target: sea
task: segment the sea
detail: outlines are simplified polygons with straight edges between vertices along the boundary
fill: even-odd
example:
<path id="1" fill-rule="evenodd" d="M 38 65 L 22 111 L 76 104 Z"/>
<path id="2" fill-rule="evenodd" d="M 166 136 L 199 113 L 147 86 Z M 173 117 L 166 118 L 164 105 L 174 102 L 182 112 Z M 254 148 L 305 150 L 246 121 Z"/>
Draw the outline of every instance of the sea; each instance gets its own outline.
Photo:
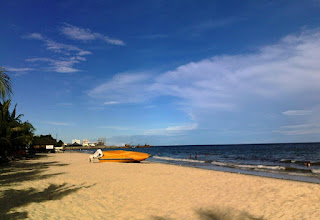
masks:
<path id="1" fill-rule="evenodd" d="M 276 144 L 246 144 L 224 145 L 186 145 L 164 146 L 156 146 L 148 148 L 138 148 L 122 149 L 126 150 L 144 152 L 152 155 L 145 161 L 149 161 L 168 164 L 220 171 L 253 175 L 282 179 L 316 183 L 320 184 L 320 143 L 278 143 Z M 96 150 L 82 150 L 83 153 L 92 153 Z"/>

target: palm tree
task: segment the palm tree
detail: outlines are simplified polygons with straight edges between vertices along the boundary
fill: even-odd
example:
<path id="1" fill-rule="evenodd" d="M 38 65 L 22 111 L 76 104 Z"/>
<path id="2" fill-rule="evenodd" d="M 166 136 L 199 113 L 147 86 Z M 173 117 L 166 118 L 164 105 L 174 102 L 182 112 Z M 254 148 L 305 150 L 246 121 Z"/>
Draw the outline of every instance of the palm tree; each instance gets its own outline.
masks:
<path id="1" fill-rule="evenodd" d="M 24 122 L 21 121 L 22 114 L 16 115 L 16 104 L 12 112 L 10 112 L 10 108 L 11 100 L 7 100 L 2 103 L 0 101 L 0 155 L 5 157 L 10 154 L 18 150 L 23 149 L 28 146 L 32 141 L 33 136 L 34 128 L 28 121 Z"/>
<path id="2" fill-rule="evenodd" d="M 7 72 L 4 68 L 0 67 L 0 99 L 5 100 L 5 98 L 10 97 L 10 96 L 12 93 L 12 87 L 10 78 Z"/>

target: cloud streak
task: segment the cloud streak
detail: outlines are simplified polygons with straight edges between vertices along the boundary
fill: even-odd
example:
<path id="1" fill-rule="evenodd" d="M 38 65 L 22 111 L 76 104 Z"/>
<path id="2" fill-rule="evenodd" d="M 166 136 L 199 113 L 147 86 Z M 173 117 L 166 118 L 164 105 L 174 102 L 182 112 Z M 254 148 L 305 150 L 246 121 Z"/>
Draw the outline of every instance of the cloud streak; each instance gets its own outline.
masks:
<path id="1" fill-rule="evenodd" d="M 198 128 L 198 124 L 196 123 L 190 123 L 188 124 L 183 124 L 172 126 L 168 126 L 167 128 L 161 129 L 152 129 L 144 131 L 144 135 L 164 135 L 168 136 L 173 135 L 177 135 L 185 132 L 188 131 L 194 130 Z"/>
<path id="2" fill-rule="evenodd" d="M 109 105 L 120 104 L 120 102 L 114 101 L 108 101 L 103 103 L 105 104 L 103 105 Z"/>
<path id="3" fill-rule="evenodd" d="M 50 50 L 56 53 L 60 53 L 65 55 L 69 55 L 72 53 L 81 56 L 93 54 L 89 51 L 87 51 L 79 48 L 73 45 L 64 44 L 56 42 L 52 40 L 46 38 L 39 33 L 32 33 L 25 36 L 24 37 L 24 38 L 29 39 L 39 40 L 43 42 L 47 49 L 48 50 Z"/>
<path id="4" fill-rule="evenodd" d="M 257 112 L 262 111 L 269 114 L 275 114 L 274 109 L 280 107 L 275 103 L 280 103 L 283 107 L 287 106 L 287 110 L 294 102 L 297 110 L 289 110 L 282 112 L 284 123 L 310 124 L 311 111 L 298 109 L 308 109 L 320 104 L 316 98 L 320 92 L 319 84 L 320 80 L 320 28 L 293 35 L 289 35 L 281 39 L 277 43 L 259 48 L 254 52 L 244 54 L 215 56 L 195 62 L 191 62 L 168 71 L 155 74 L 147 71 L 140 73 L 133 72 L 116 74 L 114 77 L 89 91 L 88 94 L 95 99 L 105 101 L 112 100 L 123 103 L 145 103 L 154 99 L 163 97 L 175 103 L 177 108 L 190 116 L 191 121 L 195 122 L 199 128 L 212 127 L 212 124 L 220 123 L 221 127 L 236 129 L 232 119 L 223 122 L 216 116 L 230 114 L 237 115 L 236 120 L 245 122 L 248 117 L 252 120 L 251 124 L 257 124 L 262 123 L 263 115 L 257 116 Z M 314 126 L 307 128 L 295 128 L 283 127 L 279 128 L 278 133 L 285 134 L 316 134 L 320 128 Z M 161 134 L 168 135 L 168 130 L 164 129 L 146 130 L 145 135 Z M 306 116 L 304 117 L 286 117 L 288 116 Z M 253 119 L 251 113 L 258 117 Z M 175 127 L 167 128 L 174 130 Z"/>
<path id="5" fill-rule="evenodd" d="M 173 70 L 158 74 L 155 78 L 151 79 L 151 75 L 137 73 L 117 74 L 112 79 L 89 91 L 89 95 L 95 98 L 101 98 L 108 97 L 123 103 L 142 102 L 158 96 L 170 96 L 179 98 L 181 102 L 193 109 L 197 108 L 214 110 L 223 109 L 232 109 L 256 99 L 281 99 L 282 97 L 293 98 L 297 95 L 320 92 L 320 88 L 318 84 L 320 77 L 319 71 L 320 67 L 320 30 L 305 31 L 299 35 L 290 35 L 282 39 L 276 44 L 263 47 L 250 54 L 228 55 L 216 56 L 196 62 L 193 62 L 180 66 Z M 287 114 L 293 114 L 293 112 L 287 112 Z"/>
<path id="6" fill-rule="evenodd" d="M 44 67 L 45 70 L 49 71 L 53 71 L 61 73 L 71 73 L 80 71 L 79 69 L 73 68 L 75 64 L 86 61 L 86 59 L 84 56 L 92 54 L 91 52 L 79 48 L 73 45 L 58 43 L 45 37 L 39 33 L 32 33 L 23 37 L 29 39 L 39 40 L 43 42 L 46 49 L 53 52 L 58 54 L 62 54 L 62 56 L 53 58 L 43 58 L 45 57 L 37 58 L 30 58 L 26 59 L 27 62 L 36 63 L 48 63 L 50 67 Z"/>
<path id="7" fill-rule="evenodd" d="M 309 115 L 313 112 L 309 110 L 289 110 L 281 113 L 288 116 L 300 116 Z"/>
<path id="8" fill-rule="evenodd" d="M 63 126 L 72 126 L 72 124 L 71 123 L 61 122 L 45 121 L 47 122 L 43 122 L 50 125 Z"/>
<path id="9" fill-rule="evenodd" d="M 30 58 L 25 60 L 28 62 L 37 63 L 41 62 L 42 63 L 48 63 L 50 67 L 44 68 L 49 71 L 53 71 L 61 73 L 71 73 L 81 71 L 73 67 L 76 64 L 86 61 L 86 58 L 82 56 L 93 54 L 91 52 L 79 48 L 75 46 L 66 44 L 58 43 L 49 39 L 45 38 L 44 36 L 39 33 L 32 33 L 25 36 L 23 38 L 39 40 L 43 42 L 46 49 L 55 52 L 53 53 L 64 54 L 58 58 Z"/>
<path id="10" fill-rule="evenodd" d="M 81 62 L 86 60 L 82 57 L 69 57 L 67 58 L 54 59 L 48 58 L 32 58 L 26 59 L 26 61 L 32 63 L 36 62 L 37 63 L 41 62 L 48 63 L 50 67 L 46 68 L 49 71 L 53 71 L 61 73 L 71 73 L 81 71 L 73 67 L 73 65 L 74 65 Z"/>
<path id="11" fill-rule="evenodd" d="M 20 68 L 6 67 L 6 70 L 14 72 L 28 72 L 34 70 L 33 68 Z"/>
<path id="12" fill-rule="evenodd" d="M 28 73 L 29 72 L 34 71 L 34 68 L 25 68 L 27 67 L 21 68 L 9 67 L 5 67 L 6 70 L 10 72 L 13 72 L 14 74 L 14 76 L 20 76 Z"/>
<path id="13" fill-rule="evenodd" d="M 93 32 L 89 29 L 80 28 L 70 24 L 65 23 L 63 27 L 61 29 L 61 33 L 69 38 L 74 40 L 87 41 L 98 40 L 102 40 L 109 44 L 121 46 L 123 46 L 126 44 L 121 40 L 117 39 L 109 37 L 110 36 L 103 35 L 99 33 Z"/>
<path id="14" fill-rule="evenodd" d="M 137 103 L 145 101 L 151 97 L 149 96 L 153 96 L 152 92 L 146 92 L 152 79 L 150 74 L 142 73 L 122 73 L 116 75 L 109 81 L 100 85 L 92 90 L 88 91 L 89 96 L 100 99 L 108 99 L 103 103 L 107 105 L 109 104 L 126 103 Z M 109 101 L 111 98 L 112 102 Z"/>
<path id="15" fill-rule="evenodd" d="M 305 135 L 316 134 L 320 134 L 320 125 L 317 123 L 311 123 L 309 124 L 302 124 L 292 125 L 282 126 L 280 130 L 276 131 L 275 132 L 287 135 Z"/>

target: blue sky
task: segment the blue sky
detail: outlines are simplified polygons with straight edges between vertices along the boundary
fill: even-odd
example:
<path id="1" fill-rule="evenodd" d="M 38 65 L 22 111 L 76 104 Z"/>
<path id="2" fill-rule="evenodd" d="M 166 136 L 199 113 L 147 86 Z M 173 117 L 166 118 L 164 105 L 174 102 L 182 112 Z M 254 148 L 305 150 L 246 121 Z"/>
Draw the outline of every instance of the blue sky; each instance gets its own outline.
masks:
<path id="1" fill-rule="evenodd" d="M 108 143 L 120 145 L 125 143 L 161 145 L 184 144 L 221 144 L 320 141 L 320 4 L 319 0 L 301 1 L 181 1 L 176 0 L 138 1 L 78 1 L 74 0 L 54 1 L 23 1 L 7 0 L 0 3 L 1 46 L 0 65 L 6 68 L 12 78 L 14 89 L 13 101 L 18 104 L 18 111 L 36 127 L 36 134 L 51 134 L 66 142 L 76 139 L 87 139 L 94 141 L 100 137 L 106 137 Z"/>

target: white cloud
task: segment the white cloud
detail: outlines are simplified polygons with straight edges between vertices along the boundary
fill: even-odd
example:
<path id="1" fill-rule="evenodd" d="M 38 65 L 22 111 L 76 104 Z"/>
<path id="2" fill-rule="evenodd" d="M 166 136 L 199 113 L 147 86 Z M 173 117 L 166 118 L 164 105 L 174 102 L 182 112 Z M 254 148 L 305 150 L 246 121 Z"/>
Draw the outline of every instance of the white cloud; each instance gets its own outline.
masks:
<path id="1" fill-rule="evenodd" d="M 194 123 L 192 124 L 184 124 L 180 125 L 172 126 L 167 127 L 165 130 L 170 131 L 178 131 L 193 130 L 197 128 L 198 126 L 198 124 Z"/>
<path id="2" fill-rule="evenodd" d="M 103 103 L 105 104 L 103 105 L 111 105 L 118 104 L 121 102 L 113 101 L 108 101 Z"/>
<path id="3" fill-rule="evenodd" d="M 8 71 L 17 72 L 26 72 L 34 70 L 33 68 L 20 68 L 6 67 L 7 72 Z"/>
<path id="4" fill-rule="evenodd" d="M 81 56 L 83 56 L 93 54 L 89 51 L 81 51 L 76 55 Z"/>
<path id="5" fill-rule="evenodd" d="M 16 76 L 20 76 L 26 74 L 31 71 L 34 71 L 34 68 L 25 68 L 27 67 L 21 68 L 9 67 L 5 67 L 6 70 L 10 72 L 11 72 L 15 73 L 12 75 Z"/>
<path id="6" fill-rule="evenodd" d="M 197 129 L 198 128 L 198 124 L 196 123 L 192 123 L 188 124 L 183 124 L 172 126 L 168 126 L 167 128 L 161 129 L 152 129 L 144 131 L 144 134 L 147 135 L 176 135 L 183 132 Z"/>
<path id="7" fill-rule="evenodd" d="M 63 54 L 64 55 L 58 58 L 30 58 L 25 60 L 28 62 L 48 62 L 50 66 L 51 67 L 44 67 L 44 69 L 61 73 L 71 73 L 79 71 L 81 71 L 73 67 L 75 64 L 86 61 L 86 58 L 82 56 L 93 54 L 89 51 L 87 51 L 79 48 L 73 45 L 64 44 L 53 41 L 42 36 L 41 34 L 37 33 L 33 33 L 26 36 L 24 37 L 30 39 L 34 39 L 42 41 L 48 50 L 52 51 L 55 53 Z"/>
<path id="8" fill-rule="evenodd" d="M 94 33 L 92 33 L 90 29 L 83 29 L 69 24 L 66 24 L 61 28 L 61 32 L 65 35 L 72 39 L 81 40 L 94 40 L 96 37 Z"/>
<path id="9" fill-rule="evenodd" d="M 310 109 L 316 105 L 320 105 L 318 97 L 320 90 L 319 84 L 320 80 L 320 29 L 305 31 L 300 34 L 286 36 L 277 43 L 259 48 L 254 52 L 235 55 L 221 55 L 179 66 L 175 69 L 157 74 L 145 72 L 143 74 L 137 73 L 118 74 L 106 82 L 88 92 L 91 97 L 105 101 L 106 98 L 124 103 L 143 103 L 156 97 L 173 97 L 175 102 L 182 111 L 186 112 L 200 126 L 206 125 L 211 126 L 215 123 L 225 124 L 216 115 L 222 113 L 224 118 L 229 111 L 238 112 L 237 119 L 244 121 L 248 119 L 253 120 L 253 115 L 262 110 L 260 117 L 255 118 L 254 123 L 262 123 L 263 114 L 270 114 L 279 109 L 280 103 L 282 108 L 290 109 L 293 102 L 298 110 L 290 110 L 283 112 L 283 115 L 308 115 L 310 111 L 298 109 Z M 317 128 L 289 130 L 285 128 L 281 128 L 282 134 L 306 133 L 311 134 L 317 132 Z M 299 117 L 286 117 L 287 123 L 307 124 L 311 123 L 310 119 L 302 118 L 306 121 L 301 121 Z M 145 131 L 146 134 L 157 134 L 157 132 L 166 132 L 165 129 Z M 231 125 L 233 119 L 225 119 Z"/>
<path id="10" fill-rule="evenodd" d="M 32 39 L 43 40 L 44 39 L 42 35 L 39 33 L 33 33 L 29 34 L 23 37 L 30 39 Z"/>
<path id="11" fill-rule="evenodd" d="M 289 110 L 281 113 L 288 116 L 298 116 L 309 115 L 313 112 L 309 110 Z"/>
<path id="12" fill-rule="evenodd" d="M 150 98 L 151 93 L 146 91 L 150 84 L 148 83 L 151 79 L 151 75 L 144 73 L 122 73 L 116 75 L 109 81 L 93 89 L 88 92 L 89 96 L 96 98 L 112 100 L 116 100 L 121 103 L 135 103 L 144 101 Z M 106 101 L 107 104 L 110 101 Z"/>
<path id="13" fill-rule="evenodd" d="M 74 59 L 81 61 L 86 61 L 86 58 L 85 57 L 77 56 L 78 57 L 74 57 Z"/>
<path id="14" fill-rule="evenodd" d="M 29 58 L 25 60 L 28 62 L 50 62 L 55 60 L 48 58 L 47 58 Z"/>
<path id="15" fill-rule="evenodd" d="M 72 126 L 72 124 L 71 123 L 61 122 L 45 121 L 47 122 L 43 122 L 50 125 L 63 126 Z"/>
<path id="16" fill-rule="evenodd" d="M 44 37 L 39 33 L 31 33 L 24 37 L 28 39 L 33 39 L 40 40 L 43 42 L 47 49 L 52 51 L 56 53 L 61 53 L 65 55 L 70 55 L 70 53 L 75 53 L 80 56 L 93 54 L 89 51 L 87 51 L 79 48 L 73 45 L 64 44 L 55 42 L 55 41 L 48 39 Z"/>
<path id="17" fill-rule="evenodd" d="M 229 55 L 217 56 L 196 62 L 192 62 L 178 67 L 176 69 L 159 74 L 156 78 L 152 80 L 145 73 L 142 78 L 140 73 L 136 74 L 133 73 L 125 75 L 119 74 L 109 81 L 93 89 L 89 94 L 94 97 L 99 98 L 107 97 L 110 95 L 115 97 L 123 102 L 132 102 L 134 96 L 141 97 L 143 93 L 148 98 L 165 95 L 181 98 L 181 101 L 194 108 L 221 109 L 231 109 L 240 104 L 250 99 L 256 98 L 273 99 L 284 97 L 289 97 L 293 98 L 297 95 L 312 92 L 320 92 L 319 82 L 320 78 L 319 70 L 320 68 L 320 30 L 316 30 L 303 33 L 297 36 L 291 35 L 284 38 L 277 44 L 260 48 L 257 52 L 249 54 Z M 145 101 L 146 99 L 139 98 L 135 101 Z M 128 77 L 139 80 L 127 80 Z M 129 88 L 130 93 L 129 95 L 125 88 Z"/>
<path id="18" fill-rule="evenodd" d="M 316 134 L 320 134 L 320 124 L 318 123 L 311 123 L 309 124 L 302 124 L 292 125 L 282 126 L 280 130 L 276 131 L 275 132 L 287 135 L 305 135 Z"/>
<path id="19" fill-rule="evenodd" d="M 46 45 L 48 50 L 51 50 L 55 52 L 56 53 L 61 53 L 66 55 L 70 55 L 70 52 L 76 52 L 78 56 L 79 55 L 90 55 L 91 53 L 90 51 L 86 51 L 79 48 L 75 46 L 66 44 L 58 43 L 54 41 L 50 40 L 45 40 L 45 45 Z"/>
<path id="20" fill-rule="evenodd" d="M 125 44 L 122 40 L 110 38 L 110 37 L 102 35 L 103 34 L 93 32 L 89 29 L 80 28 L 73 25 L 68 24 L 64 23 L 66 24 L 61 28 L 61 32 L 66 36 L 72 39 L 77 40 L 88 41 L 93 40 L 97 40 L 99 39 L 104 41 L 110 44 L 123 46 Z"/>
<path id="21" fill-rule="evenodd" d="M 284 112 L 286 116 L 304 116 L 302 117 L 286 117 L 287 121 L 291 124 L 281 126 L 279 130 L 275 131 L 276 132 L 283 134 L 290 135 L 313 135 L 320 134 L 320 107 L 319 103 L 317 103 L 318 105 L 313 107 L 309 110 L 291 110 Z"/>
<path id="22" fill-rule="evenodd" d="M 125 44 L 122 40 L 114 39 L 113 39 L 109 37 L 105 36 L 101 38 L 105 40 L 103 41 L 105 41 L 110 44 L 124 46 Z"/>
<path id="23" fill-rule="evenodd" d="M 72 67 L 76 64 L 83 60 L 81 60 L 79 61 L 78 57 L 69 57 L 67 58 L 61 58 L 60 60 L 48 58 L 30 58 L 25 60 L 28 62 L 45 62 L 49 63 L 50 67 L 47 68 L 47 70 L 53 71 L 61 73 L 71 73 L 79 71 L 81 71 Z"/>
<path id="24" fill-rule="evenodd" d="M 291 125 L 281 126 L 281 128 L 288 129 L 301 129 L 310 128 L 316 126 L 316 124 L 311 123 L 309 124 L 305 124 Z"/>
<path id="25" fill-rule="evenodd" d="M 54 70 L 57 72 L 64 73 L 70 73 L 77 72 L 80 70 L 70 67 L 62 66 L 58 66 L 57 68 L 56 66 Z"/>

